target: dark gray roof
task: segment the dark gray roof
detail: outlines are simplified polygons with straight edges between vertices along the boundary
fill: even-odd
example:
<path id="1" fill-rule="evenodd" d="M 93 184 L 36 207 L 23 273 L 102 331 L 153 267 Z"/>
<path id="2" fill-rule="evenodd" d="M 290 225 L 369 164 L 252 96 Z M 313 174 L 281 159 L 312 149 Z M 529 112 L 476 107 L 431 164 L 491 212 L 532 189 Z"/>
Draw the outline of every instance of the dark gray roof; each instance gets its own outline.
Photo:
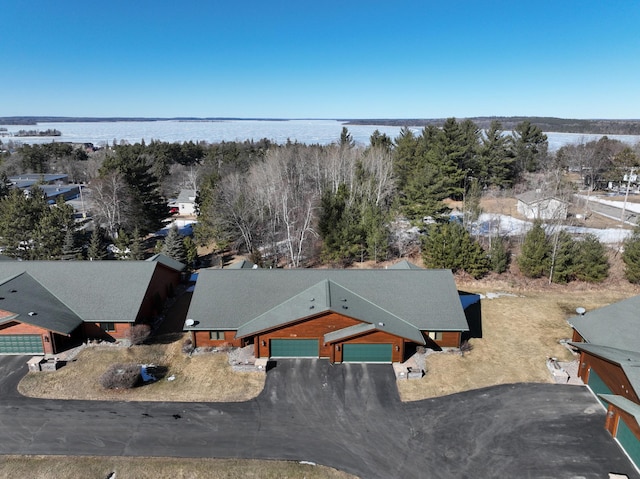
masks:
<path id="1" fill-rule="evenodd" d="M 588 312 L 581 316 L 572 317 L 568 321 L 571 325 L 587 342 L 625 350 L 640 352 L 640 295 Z"/>
<path id="2" fill-rule="evenodd" d="M 26 272 L 55 297 L 84 321 L 99 322 L 113 321 L 132 322 L 136 319 L 157 264 L 149 261 L 23 261 L 19 262 L 3 262 L 0 268 L 0 282 L 22 273 Z"/>
<path id="3" fill-rule="evenodd" d="M 195 329 L 238 330 L 238 335 L 275 327 L 281 324 L 331 309 L 352 317 L 369 322 L 392 324 L 399 336 L 414 338 L 416 330 L 443 331 L 467 331 L 468 327 L 451 271 L 418 269 L 394 270 L 390 269 L 364 270 L 301 269 L 291 270 L 261 269 L 253 270 L 207 269 L 200 272 L 187 317 L 196 321 Z M 347 299 L 348 310 L 343 309 L 341 299 Z M 314 308 L 310 309 L 314 297 Z"/>
<path id="4" fill-rule="evenodd" d="M 14 320 L 40 327 L 62 334 L 69 334 L 82 323 L 82 319 L 56 298 L 44 287 L 30 275 L 25 272 L 3 281 L 0 285 L 0 309 L 13 313 L 12 317 L 0 319 L 0 322 L 4 323 L 10 320 Z"/>
<path id="5" fill-rule="evenodd" d="M 185 269 L 186 265 L 170 257 L 160 253 L 158 253 L 147 259 L 146 261 L 157 262 L 174 270 L 179 272 Z"/>

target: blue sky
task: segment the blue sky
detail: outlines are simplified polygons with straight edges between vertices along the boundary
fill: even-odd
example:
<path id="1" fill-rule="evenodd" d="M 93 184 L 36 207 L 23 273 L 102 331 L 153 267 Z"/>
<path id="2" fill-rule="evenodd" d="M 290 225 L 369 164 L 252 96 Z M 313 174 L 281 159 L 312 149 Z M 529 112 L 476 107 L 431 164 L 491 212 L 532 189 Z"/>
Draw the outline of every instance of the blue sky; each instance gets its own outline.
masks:
<path id="1" fill-rule="evenodd" d="M 499 1 L 324 0 L 315 2 L 280 0 L 261 1 L 139 0 L 98 2 L 83 0 L 38 1 L 4 0 L 2 4 L 0 100 L 0 117 L 13 115 L 304 118 L 429 118 L 501 115 L 553 116 L 567 118 L 640 118 L 640 2 L 607 0 Z"/>

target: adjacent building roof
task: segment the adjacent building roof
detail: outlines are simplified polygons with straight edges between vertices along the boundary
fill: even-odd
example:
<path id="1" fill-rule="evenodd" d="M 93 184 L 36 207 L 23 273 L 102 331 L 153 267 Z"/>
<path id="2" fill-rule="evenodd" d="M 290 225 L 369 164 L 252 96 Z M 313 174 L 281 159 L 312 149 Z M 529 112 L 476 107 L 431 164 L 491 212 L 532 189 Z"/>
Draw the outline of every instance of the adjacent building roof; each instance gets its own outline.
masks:
<path id="1" fill-rule="evenodd" d="M 568 320 L 570 324 L 587 342 L 619 349 L 640 352 L 640 317 L 638 313 L 640 309 L 640 295 L 585 313 L 581 316 L 575 316 Z"/>
<path id="2" fill-rule="evenodd" d="M 328 311 L 333 311 L 372 324 L 378 329 L 419 342 L 423 341 L 420 331 L 469 331 L 451 271 L 418 269 L 355 270 L 307 269 L 288 270 L 266 269 L 249 270 L 209 269 L 200 272 L 187 317 L 196 321 L 192 329 L 215 330 L 237 330 L 238 337 L 269 329 Z"/>
<path id="3" fill-rule="evenodd" d="M 534 204 L 545 200 L 554 199 L 562 203 L 568 203 L 568 202 L 548 193 L 533 190 L 517 195 L 516 194 L 516 198 L 524 203 L 529 204 Z"/>
<path id="4" fill-rule="evenodd" d="M 81 318 L 53 295 L 27 272 L 23 272 L 0 283 L 0 307 L 13 315 L 0 316 L 0 324 L 15 320 L 24 323 L 40 327 L 62 334 L 68 335 L 83 322 Z"/>
<path id="5" fill-rule="evenodd" d="M 182 271 L 185 269 L 186 265 L 170 257 L 160 253 L 158 253 L 147 259 L 146 261 L 152 262 L 156 262 L 175 270 L 176 271 Z"/>
<path id="6" fill-rule="evenodd" d="M 178 203 L 194 203 L 196 198 L 197 193 L 196 190 L 182 189 L 184 190 L 181 190 L 176 201 Z"/>
<path id="7" fill-rule="evenodd" d="M 598 396 L 605 401 L 615 406 L 633 416 L 640 425 L 640 406 L 632 401 L 622 396 L 617 395 L 603 394 L 599 394 Z"/>
<path id="8" fill-rule="evenodd" d="M 134 322 L 138 314 L 157 264 L 149 261 L 15 261 L 2 262 L 0 270 L 0 284 L 25 272 L 67 308 L 84 321 L 97 322 Z"/>

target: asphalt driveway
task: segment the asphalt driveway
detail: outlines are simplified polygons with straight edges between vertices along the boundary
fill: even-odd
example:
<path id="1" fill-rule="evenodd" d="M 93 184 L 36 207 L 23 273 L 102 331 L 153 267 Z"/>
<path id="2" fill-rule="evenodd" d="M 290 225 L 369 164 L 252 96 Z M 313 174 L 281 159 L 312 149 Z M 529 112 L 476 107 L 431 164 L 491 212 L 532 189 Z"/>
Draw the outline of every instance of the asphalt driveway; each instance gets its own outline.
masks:
<path id="1" fill-rule="evenodd" d="M 0 357 L 0 454 L 44 454 L 250 458 L 307 460 L 341 469 L 364 478 L 479 478 L 502 477 L 541 478 L 605 478 L 612 471 L 639 478 L 630 462 L 604 429 L 605 412 L 585 387 L 530 384 L 500 386 L 412 403 L 400 402 L 390 365 L 331 365 L 325 360 L 281 360 L 269 371 L 265 389 L 257 399 L 243 403 L 150 403 L 41 400 L 21 397 L 12 390 L 23 369 L 7 363 Z"/>

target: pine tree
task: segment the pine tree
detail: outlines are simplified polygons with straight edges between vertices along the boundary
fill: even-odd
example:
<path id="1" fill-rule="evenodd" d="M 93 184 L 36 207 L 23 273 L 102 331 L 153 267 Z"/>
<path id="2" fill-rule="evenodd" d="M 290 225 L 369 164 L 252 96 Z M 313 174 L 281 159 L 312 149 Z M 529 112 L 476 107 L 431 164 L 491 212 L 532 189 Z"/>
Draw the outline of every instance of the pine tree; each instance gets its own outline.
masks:
<path id="1" fill-rule="evenodd" d="M 477 279 L 489 272 L 489 260 L 483 249 L 459 223 L 430 224 L 423 240 L 423 261 L 428 268 L 445 268 L 454 271 L 463 270 Z"/>
<path id="2" fill-rule="evenodd" d="M 521 252 L 517 260 L 518 265 L 523 275 L 532 278 L 538 278 L 547 274 L 549 270 L 550 264 L 551 246 L 540 221 L 535 221 L 533 226 L 525 236 Z"/>
<path id="3" fill-rule="evenodd" d="M 640 227 L 636 227 L 631 237 L 628 238 L 624 243 L 624 249 L 622 257 L 625 264 L 625 276 L 629 282 L 636 284 L 640 282 Z"/>
<path id="4" fill-rule="evenodd" d="M 491 270 L 496 273 L 500 274 L 506 272 L 509 264 L 509 253 L 508 249 L 505 245 L 505 243 L 500 237 L 492 237 L 490 243 L 490 249 L 489 254 Z"/>
<path id="5" fill-rule="evenodd" d="M 88 259 L 92 261 L 95 260 L 101 260 L 105 259 L 106 255 L 106 249 L 104 244 L 103 233 L 100 227 L 96 226 L 93 230 L 91 235 L 89 247 L 87 253 Z"/>
<path id="6" fill-rule="evenodd" d="M 554 244 L 550 258 L 551 270 L 550 282 L 564 284 L 570 282 L 575 276 L 576 243 L 570 235 L 563 230 L 559 230 L 554 240 Z"/>
<path id="7" fill-rule="evenodd" d="M 183 240 L 186 256 L 186 263 L 189 268 L 194 267 L 198 259 L 198 253 L 197 246 L 193 240 L 190 236 L 186 236 Z"/>
<path id="8" fill-rule="evenodd" d="M 62 248 L 62 253 L 61 260 L 73 260 L 81 258 L 81 253 L 82 249 L 77 245 L 77 239 L 75 231 L 71 228 L 66 230 L 66 231 Z"/>
<path id="9" fill-rule="evenodd" d="M 144 259 L 144 254 L 142 240 L 139 233 L 139 231 L 137 228 L 133 230 L 130 246 L 130 250 L 129 259 L 134 260 L 140 260 Z"/>
<path id="10" fill-rule="evenodd" d="M 161 253 L 175 260 L 186 264 L 186 252 L 183 240 L 176 226 L 173 226 L 169 231 L 164 241 L 161 249 Z"/>
<path id="11" fill-rule="evenodd" d="M 576 243 L 576 259 L 575 257 L 576 268 L 575 273 L 576 279 L 589 282 L 602 282 L 607 278 L 609 270 L 609 264 L 607 258 L 605 246 L 601 243 L 595 235 L 589 234 L 584 236 L 583 240 Z"/>

